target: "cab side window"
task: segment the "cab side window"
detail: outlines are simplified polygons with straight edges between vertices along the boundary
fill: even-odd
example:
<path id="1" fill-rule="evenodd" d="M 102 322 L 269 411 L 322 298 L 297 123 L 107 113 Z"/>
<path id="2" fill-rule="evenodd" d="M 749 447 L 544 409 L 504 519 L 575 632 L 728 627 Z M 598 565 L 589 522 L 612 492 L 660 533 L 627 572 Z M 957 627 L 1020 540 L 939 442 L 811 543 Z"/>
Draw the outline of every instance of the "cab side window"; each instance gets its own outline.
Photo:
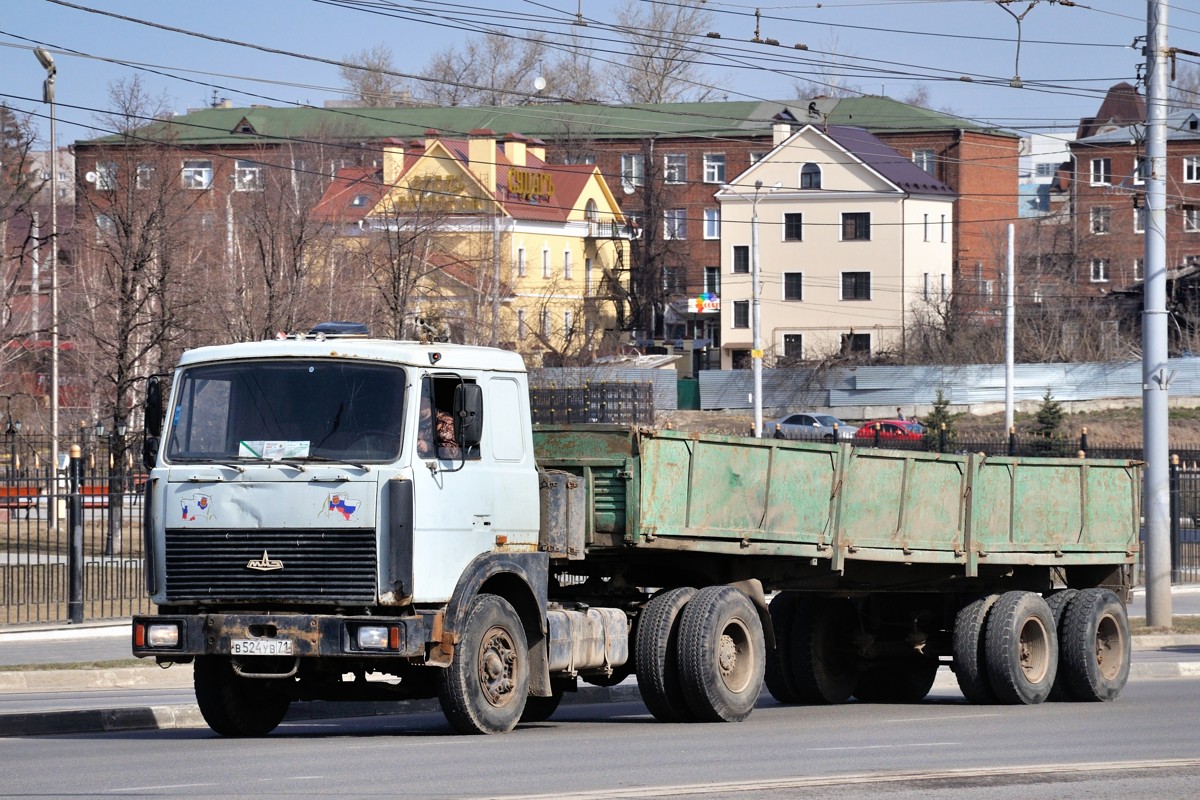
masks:
<path id="1" fill-rule="evenodd" d="M 476 382 L 456 375 L 433 375 L 422 378 L 420 393 L 420 404 L 417 453 L 420 458 L 458 459 L 464 457 L 461 443 L 456 436 L 453 414 L 453 401 L 456 389 L 461 384 Z M 465 453 L 466 460 L 477 460 L 480 456 L 478 446 L 472 446 Z"/>

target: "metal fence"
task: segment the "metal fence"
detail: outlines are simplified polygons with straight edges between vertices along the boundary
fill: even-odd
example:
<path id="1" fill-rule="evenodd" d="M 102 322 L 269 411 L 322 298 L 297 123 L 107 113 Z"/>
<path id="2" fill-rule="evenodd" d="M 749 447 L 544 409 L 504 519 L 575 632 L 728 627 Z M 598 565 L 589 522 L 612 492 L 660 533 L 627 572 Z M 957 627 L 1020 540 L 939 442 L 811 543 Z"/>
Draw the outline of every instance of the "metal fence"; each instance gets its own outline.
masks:
<path id="1" fill-rule="evenodd" d="M 531 416 L 534 423 L 615 423 L 645 425 L 653 425 L 655 407 L 653 385 L 648 382 L 636 383 L 603 381 L 564 386 L 543 385 L 530 387 Z"/>

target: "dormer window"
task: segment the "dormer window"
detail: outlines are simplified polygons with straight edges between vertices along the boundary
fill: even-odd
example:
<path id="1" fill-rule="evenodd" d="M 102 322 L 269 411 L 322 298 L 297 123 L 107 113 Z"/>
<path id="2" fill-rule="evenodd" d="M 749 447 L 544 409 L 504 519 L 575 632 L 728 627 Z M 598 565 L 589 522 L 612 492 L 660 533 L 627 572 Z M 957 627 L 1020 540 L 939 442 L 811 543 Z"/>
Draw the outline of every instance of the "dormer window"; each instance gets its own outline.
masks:
<path id="1" fill-rule="evenodd" d="M 818 164 L 812 163 L 805 163 L 801 170 L 800 179 L 800 189 L 821 189 L 821 170 Z"/>
<path id="2" fill-rule="evenodd" d="M 369 201 L 369 197 L 364 194 L 354 195 L 350 205 L 353 207 L 359 207 L 366 206 Z"/>

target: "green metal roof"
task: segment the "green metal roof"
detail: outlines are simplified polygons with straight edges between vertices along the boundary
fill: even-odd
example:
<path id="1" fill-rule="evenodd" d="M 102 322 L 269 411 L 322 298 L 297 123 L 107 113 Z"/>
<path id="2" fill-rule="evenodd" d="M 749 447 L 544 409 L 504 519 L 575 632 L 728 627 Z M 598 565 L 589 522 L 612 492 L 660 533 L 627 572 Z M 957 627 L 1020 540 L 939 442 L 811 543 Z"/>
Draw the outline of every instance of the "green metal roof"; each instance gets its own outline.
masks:
<path id="1" fill-rule="evenodd" d="M 290 108 L 268 107 L 201 109 L 139 130 L 139 137 L 158 139 L 169 135 L 182 145 L 226 145 L 297 139 L 357 141 L 387 138 L 422 138 L 429 128 L 447 135 L 464 135 L 473 129 L 487 128 L 500 133 L 515 132 L 547 140 L 578 139 L 642 139 L 648 137 L 726 137 L 767 136 L 779 117 L 801 123 L 861 126 L 875 133 L 959 129 L 1010 135 L 1015 134 L 928 109 L 912 106 L 884 97 L 867 96 L 858 98 L 772 101 L 733 101 L 613 106 L 597 105 L 538 105 L 499 107 L 333 108 Z M 120 144 L 122 137 L 112 136 L 87 141 L 91 144 Z"/>

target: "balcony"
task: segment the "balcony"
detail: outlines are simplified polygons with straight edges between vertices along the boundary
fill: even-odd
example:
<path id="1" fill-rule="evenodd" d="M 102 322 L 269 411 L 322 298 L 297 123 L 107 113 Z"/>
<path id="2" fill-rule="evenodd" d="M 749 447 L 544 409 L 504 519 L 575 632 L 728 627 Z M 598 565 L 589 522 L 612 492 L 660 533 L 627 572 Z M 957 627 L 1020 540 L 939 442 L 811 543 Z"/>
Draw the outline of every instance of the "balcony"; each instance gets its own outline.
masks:
<path id="1" fill-rule="evenodd" d="M 625 226 L 613 220 L 603 221 L 597 221 L 589 220 L 587 238 L 594 239 L 616 239 L 624 237 Z"/>

